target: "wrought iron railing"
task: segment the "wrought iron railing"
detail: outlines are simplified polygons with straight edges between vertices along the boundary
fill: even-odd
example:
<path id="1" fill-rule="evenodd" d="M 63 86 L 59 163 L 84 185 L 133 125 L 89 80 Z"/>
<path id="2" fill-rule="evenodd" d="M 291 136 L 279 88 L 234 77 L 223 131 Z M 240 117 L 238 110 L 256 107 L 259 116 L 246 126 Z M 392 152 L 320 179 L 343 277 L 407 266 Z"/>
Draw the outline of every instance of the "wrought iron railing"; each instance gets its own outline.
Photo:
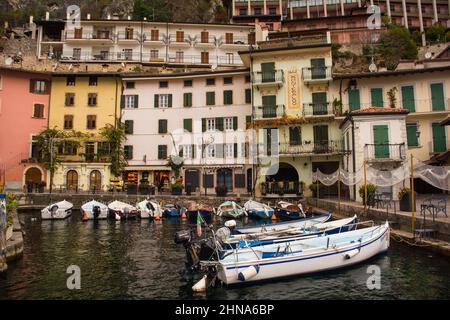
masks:
<path id="1" fill-rule="evenodd" d="M 304 80 L 316 80 L 327 79 L 331 79 L 332 75 L 331 74 L 331 67 L 327 66 L 323 67 L 308 67 L 301 69 L 303 70 L 302 75 Z"/>
<path id="2" fill-rule="evenodd" d="M 347 152 L 345 151 L 343 140 L 333 140 L 315 141 L 311 141 L 306 140 L 302 141 L 292 141 L 289 143 L 281 143 L 279 146 L 279 155 L 290 155 L 313 154 L 339 154 Z"/>
<path id="3" fill-rule="evenodd" d="M 259 119 L 267 119 L 280 118 L 285 115 L 285 106 L 283 105 L 273 105 L 269 106 L 258 106 L 254 107 L 253 113 L 254 119 L 258 120 Z"/>
<path id="4" fill-rule="evenodd" d="M 260 72 L 262 71 L 254 72 L 252 74 L 252 82 L 255 84 L 265 84 L 276 83 L 278 82 L 283 83 L 284 81 L 284 75 L 283 70 L 275 70 L 271 72 Z"/>
<path id="5" fill-rule="evenodd" d="M 364 149 L 364 155 L 366 160 L 406 160 L 406 152 L 405 143 L 400 144 L 365 144 Z"/>
<path id="6" fill-rule="evenodd" d="M 331 103 L 327 102 L 323 103 L 304 103 L 303 106 L 303 116 L 320 116 L 333 115 L 334 113 L 333 107 Z"/>

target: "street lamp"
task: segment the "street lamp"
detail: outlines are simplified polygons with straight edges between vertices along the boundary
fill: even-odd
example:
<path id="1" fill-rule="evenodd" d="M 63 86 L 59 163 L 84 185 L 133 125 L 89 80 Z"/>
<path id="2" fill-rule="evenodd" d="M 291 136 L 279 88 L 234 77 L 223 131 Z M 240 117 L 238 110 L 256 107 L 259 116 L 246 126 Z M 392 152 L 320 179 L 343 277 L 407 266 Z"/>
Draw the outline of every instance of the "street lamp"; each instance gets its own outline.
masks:
<path id="1" fill-rule="evenodd" d="M 208 140 L 205 140 L 204 136 L 203 138 L 202 136 L 202 155 L 204 155 L 205 162 L 204 164 L 206 167 L 206 148 L 214 142 L 214 137 L 211 135 Z M 206 178 L 206 171 L 204 167 L 203 169 L 203 183 L 205 191 L 205 196 L 207 195 Z"/>

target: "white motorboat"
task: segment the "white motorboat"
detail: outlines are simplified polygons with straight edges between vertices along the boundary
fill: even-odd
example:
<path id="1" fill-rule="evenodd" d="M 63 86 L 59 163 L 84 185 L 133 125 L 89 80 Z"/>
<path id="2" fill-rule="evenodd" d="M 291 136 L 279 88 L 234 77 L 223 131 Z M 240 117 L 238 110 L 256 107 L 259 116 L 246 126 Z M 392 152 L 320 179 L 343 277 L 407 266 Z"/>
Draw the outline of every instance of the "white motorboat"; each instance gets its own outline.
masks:
<path id="1" fill-rule="evenodd" d="M 68 218 L 72 213 L 73 205 L 72 203 L 65 200 L 52 204 L 41 210 L 41 217 L 43 220 L 64 219 Z"/>
<path id="2" fill-rule="evenodd" d="M 137 208 L 127 203 L 122 202 L 117 200 L 114 201 L 108 204 L 108 206 L 110 213 L 110 217 L 111 217 L 117 220 L 126 219 L 131 219 L 136 218 L 139 214 Z"/>
<path id="3" fill-rule="evenodd" d="M 83 220 L 104 219 L 108 218 L 108 216 L 109 210 L 107 205 L 98 201 L 94 200 L 90 200 L 92 201 L 87 202 L 81 206 L 82 218 Z"/>
<path id="4" fill-rule="evenodd" d="M 271 219 L 274 212 L 274 209 L 267 205 L 253 200 L 248 200 L 244 205 L 244 207 L 249 217 L 252 217 L 260 219 Z"/>
<path id="5" fill-rule="evenodd" d="M 157 203 L 156 202 L 146 199 L 136 204 L 138 205 L 136 205 L 138 212 L 139 210 L 140 218 L 144 219 L 161 217 L 162 215 L 162 211 L 161 206 Z"/>

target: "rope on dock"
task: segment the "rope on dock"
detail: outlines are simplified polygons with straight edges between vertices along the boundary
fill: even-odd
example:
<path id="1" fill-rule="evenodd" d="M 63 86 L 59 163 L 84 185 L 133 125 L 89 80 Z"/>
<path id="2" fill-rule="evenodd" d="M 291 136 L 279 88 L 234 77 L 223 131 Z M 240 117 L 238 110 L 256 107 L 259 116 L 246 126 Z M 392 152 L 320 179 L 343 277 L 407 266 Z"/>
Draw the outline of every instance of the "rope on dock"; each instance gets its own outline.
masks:
<path id="1" fill-rule="evenodd" d="M 411 246 L 422 247 L 432 247 L 433 245 L 431 244 L 419 243 L 416 241 L 409 241 L 404 238 L 404 237 L 397 235 L 394 233 L 390 232 L 390 234 L 392 239 L 397 242 L 401 243 L 405 243 Z M 390 231 L 394 230 L 391 228 L 390 228 Z"/>

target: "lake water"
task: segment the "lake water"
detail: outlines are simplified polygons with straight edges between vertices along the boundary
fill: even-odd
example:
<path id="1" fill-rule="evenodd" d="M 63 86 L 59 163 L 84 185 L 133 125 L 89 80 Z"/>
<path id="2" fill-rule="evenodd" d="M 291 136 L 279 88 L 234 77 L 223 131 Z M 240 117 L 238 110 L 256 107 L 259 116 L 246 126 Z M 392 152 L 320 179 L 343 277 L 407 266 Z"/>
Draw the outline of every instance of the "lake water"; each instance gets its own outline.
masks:
<path id="1" fill-rule="evenodd" d="M 179 219 L 164 219 L 160 222 L 146 220 L 82 222 L 79 212 L 75 212 L 70 218 L 64 221 L 32 221 L 32 217 L 39 217 L 39 212 L 20 212 L 19 217 L 24 223 L 24 254 L 21 260 L 10 264 L 6 276 L 0 280 L 0 299 L 450 299 L 450 260 L 430 253 L 422 249 L 409 247 L 391 240 L 391 246 L 388 252 L 369 261 L 349 268 L 270 283 L 236 288 L 214 288 L 206 294 L 193 294 L 191 290 L 193 283 L 184 282 L 180 275 L 185 259 L 184 247 L 173 242 L 175 232 L 189 227 L 186 221 Z M 81 290 L 69 290 L 65 284 L 69 276 L 66 272 L 69 265 L 78 265 L 81 270 Z M 369 290 L 365 284 L 369 276 L 366 269 L 370 265 L 378 265 L 381 270 L 381 290 Z"/>

